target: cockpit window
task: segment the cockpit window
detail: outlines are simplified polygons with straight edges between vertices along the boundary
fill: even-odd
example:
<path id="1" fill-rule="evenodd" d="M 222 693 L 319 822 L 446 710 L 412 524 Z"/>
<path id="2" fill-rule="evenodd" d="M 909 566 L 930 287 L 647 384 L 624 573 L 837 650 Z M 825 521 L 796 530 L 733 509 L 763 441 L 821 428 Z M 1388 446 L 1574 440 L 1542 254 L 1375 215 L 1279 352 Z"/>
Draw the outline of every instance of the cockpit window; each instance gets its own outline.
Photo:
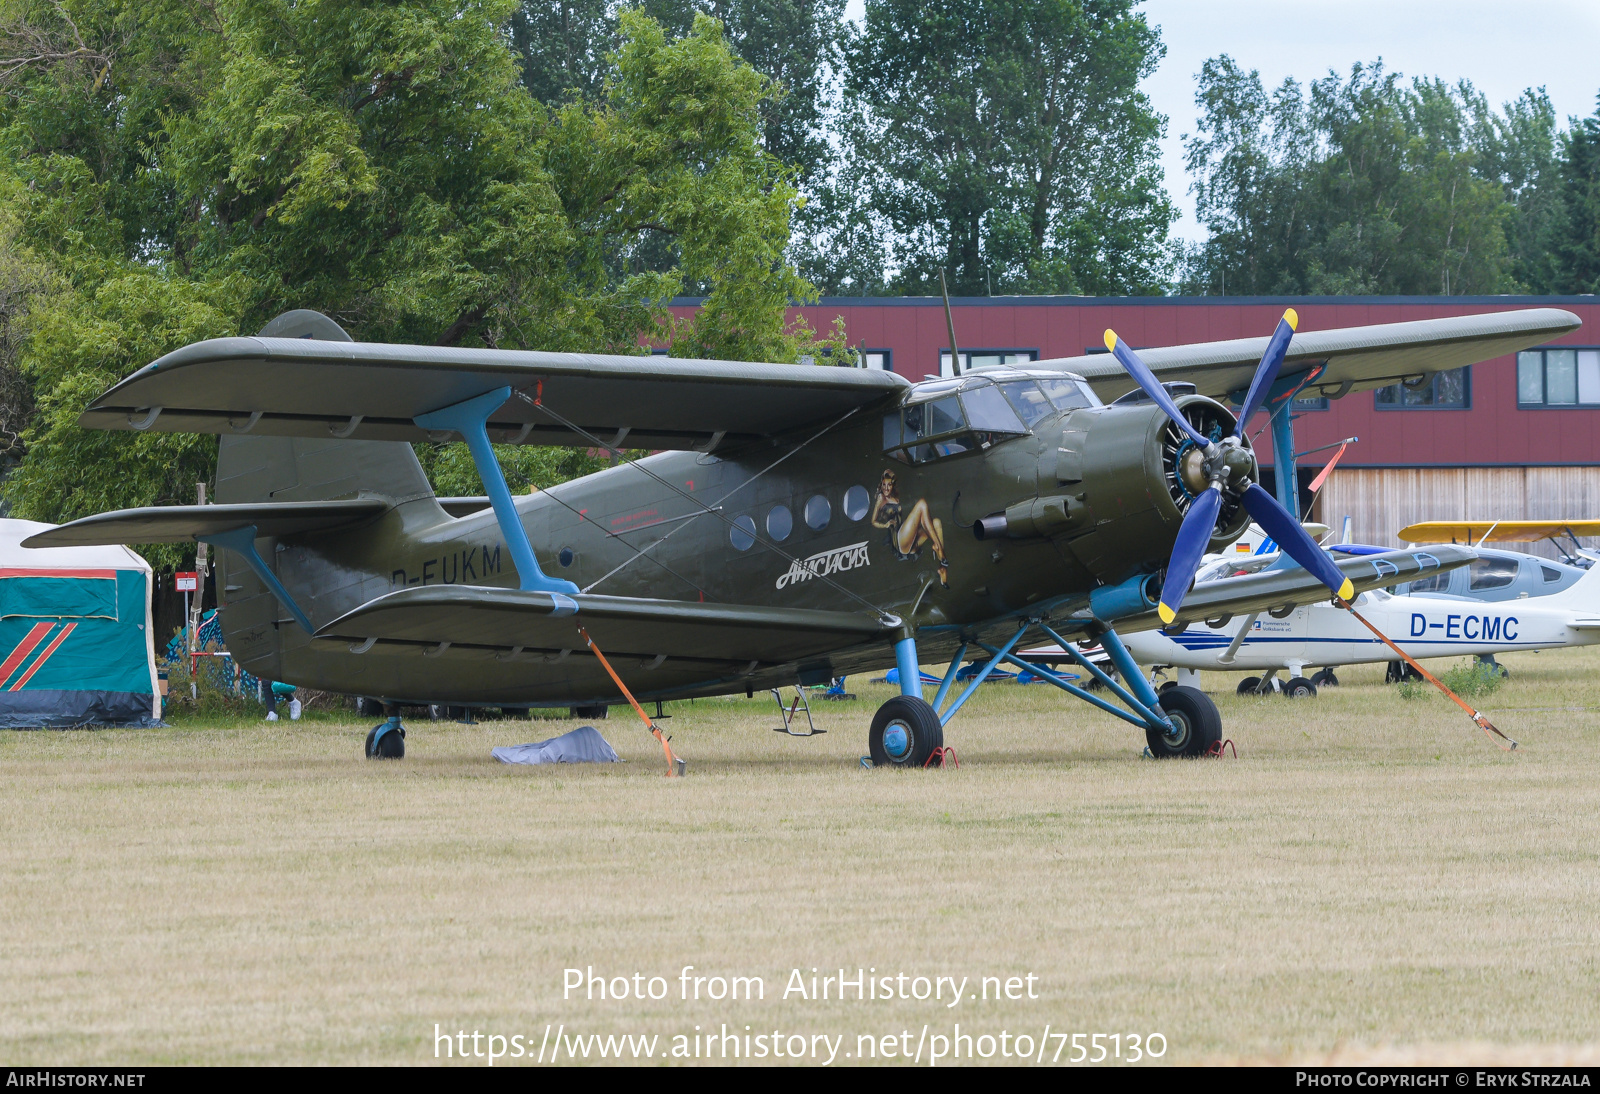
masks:
<path id="1" fill-rule="evenodd" d="M 1025 433 L 1026 429 L 1022 420 L 998 388 L 991 384 L 983 384 L 963 391 L 960 397 L 968 419 L 973 429 L 1001 433 Z"/>
<path id="2" fill-rule="evenodd" d="M 905 436 L 906 441 L 924 437 L 932 437 L 961 430 L 965 426 L 958 399 L 954 397 L 947 397 L 930 402 L 914 404 L 904 408 Z"/>
<path id="3" fill-rule="evenodd" d="M 1035 381 L 1029 380 L 1022 380 L 1003 383 L 998 387 L 1019 415 L 1026 426 L 1030 427 L 1042 417 L 1054 412 L 1054 406 Z"/>
<path id="4" fill-rule="evenodd" d="M 1068 410 L 1095 405 L 1094 395 L 1086 390 L 1086 386 L 1068 377 L 1052 378 L 1041 379 L 1040 383 L 1057 410 Z"/>
<path id="5" fill-rule="evenodd" d="M 1516 577 L 1518 565 L 1515 560 L 1488 556 L 1479 558 L 1469 563 L 1469 590 L 1474 591 L 1504 587 L 1511 584 Z"/>
<path id="6" fill-rule="evenodd" d="M 1430 592 L 1443 592 L 1447 590 L 1451 576 L 1451 571 L 1444 571 L 1413 580 L 1409 583 L 1407 591 L 1412 594 Z"/>

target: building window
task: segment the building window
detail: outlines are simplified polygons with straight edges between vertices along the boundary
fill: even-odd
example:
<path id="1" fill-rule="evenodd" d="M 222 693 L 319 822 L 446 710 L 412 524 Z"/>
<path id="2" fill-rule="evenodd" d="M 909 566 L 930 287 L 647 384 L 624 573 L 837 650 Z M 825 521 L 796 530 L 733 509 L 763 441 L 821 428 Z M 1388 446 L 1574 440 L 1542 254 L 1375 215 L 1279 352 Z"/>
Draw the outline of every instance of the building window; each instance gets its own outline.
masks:
<path id="1" fill-rule="evenodd" d="M 973 368 L 1006 365 L 1022 365 L 1038 360 L 1039 351 L 1035 349 L 973 349 L 960 352 L 963 374 Z M 953 375 L 951 354 L 948 348 L 940 348 L 940 377 L 949 377 Z"/>
<path id="2" fill-rule="evenodd" d="M 860 359 L 863 366 L 869 369 L 887 371 L 892 371 L 893 365 L 893 354 L 891 349 L 869 349 L 860 350 Z"/>
<path id="3" fill-rule="evenodd" d="M 1517 356 L 1517 404 L 1523 408 L 1558 407 L 1600 407 L 1600 348 L 1575 348 L 1562 347 L 1520 352 Z"/>
<path id="4" fill-rule="evenodd" d="M 1402 383 L 1377 389 L 1375 396 L 1376 408 L 1382 410 L 1413 409 L 1470 409 L 1470 366 L 1436 373 L 1415 387 Z"/>

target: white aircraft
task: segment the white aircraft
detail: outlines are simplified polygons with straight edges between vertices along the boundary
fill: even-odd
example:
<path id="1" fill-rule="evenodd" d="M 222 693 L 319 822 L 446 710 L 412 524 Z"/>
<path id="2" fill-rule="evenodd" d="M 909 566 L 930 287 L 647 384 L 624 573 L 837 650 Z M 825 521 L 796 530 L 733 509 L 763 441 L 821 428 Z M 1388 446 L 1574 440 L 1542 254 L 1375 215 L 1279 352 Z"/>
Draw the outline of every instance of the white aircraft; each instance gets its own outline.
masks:
<path id="1" fill-rule="evenodd" d="M 1277 689 L 1277 673 L 1288 673 L 1281 692 L 1292 698 L 1314 697 L 1318 683 L 1337 684 L 1331 669 L 1343 665 L 1391 661 L 1395 654 L 1346 611 L 1328 602 L 1236 617 L 1224 617 L 1193 624 L 1173 636 L 1159 630 L 1127 634 L 1123 641 L 1140 665 L 1176 667 L 1180 684 L 1197 687 L 1199 670 L 1262 670 L 1265 675 L 1241 681 L 1240 694 Z M 1378 589 L 1358 596 L 1355 606 L 1369 621 L 1414 658 L 1472 656 L 1600 643 L 1600 568 L 1589 569 L 1554 596 L 1487 602 L 1461 597 L 1393 595 Z M 1197 575 L 1197 584 L 1264 570 L 1279 560 L 1276 554 L 1218 560 Z M 1308 667 L 1321 667 L 1324 671 L 1309 679 L 1303 674 Z"/>

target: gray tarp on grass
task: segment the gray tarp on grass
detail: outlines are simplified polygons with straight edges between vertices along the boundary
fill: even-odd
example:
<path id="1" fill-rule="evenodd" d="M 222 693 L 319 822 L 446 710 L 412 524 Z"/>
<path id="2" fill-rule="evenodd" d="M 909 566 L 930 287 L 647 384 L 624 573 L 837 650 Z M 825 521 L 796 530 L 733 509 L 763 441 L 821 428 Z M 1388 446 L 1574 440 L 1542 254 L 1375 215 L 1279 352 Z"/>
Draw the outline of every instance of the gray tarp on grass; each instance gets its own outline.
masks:
<path id="1" fill-rule="evenodd" d="M 514 764 L 584 763 L 591 762 L 620 762 L 617 754 L 593 726 L 583 726 L 566 734 L 541 742 L 512 746 L 495 747 L 492 751 L 492 756 L 503 763 Z"/>

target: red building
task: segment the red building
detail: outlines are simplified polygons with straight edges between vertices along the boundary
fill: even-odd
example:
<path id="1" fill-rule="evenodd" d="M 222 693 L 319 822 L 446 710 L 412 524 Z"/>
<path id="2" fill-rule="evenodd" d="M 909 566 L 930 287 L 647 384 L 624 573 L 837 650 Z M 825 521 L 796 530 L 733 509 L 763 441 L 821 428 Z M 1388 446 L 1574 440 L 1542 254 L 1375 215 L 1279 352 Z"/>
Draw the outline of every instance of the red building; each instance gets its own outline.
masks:
<path id="1" fill-rule="evenodd" d="M 962 356 L 972 364 L 1074 357 L 1102 349 L 1102 332 L 1110 326 L 1134 347 L 1154 347 L 1267 335 L 1286 306 L 1299 312 L 1301 332 L 1532 307 L 1560 307 L 1579 315 L 1585 326 L 1532 353 L 1497 358 L 1436 378 L 1415 392 L 1394 388 L 1296 404 L 1295 445 L 1300 452 L 1356 436 L 1318 498 L 1312 516 L 1334 525 L 1350 514 L 1355 538 L 1392 545 L 1399 527 L 1423 519 L 1600 518 L 1600 297 L 1493 297 L 1195 297 L 1173 298 L 996 297 L 952 299 L 952 312 Z M 849 341 L 867 351 L 870 363 L 916 380 L 949 371 L 949 342 L 942 302 L 937 298 L 831 298 L 798 310 L 819 332 L 843 316 Z M 1274 462 L 1264 416 L 1251 426 L 1265 467 Z M 1331 452 L 1306 456 L 1301 478 L 1314 474 Z"/>

